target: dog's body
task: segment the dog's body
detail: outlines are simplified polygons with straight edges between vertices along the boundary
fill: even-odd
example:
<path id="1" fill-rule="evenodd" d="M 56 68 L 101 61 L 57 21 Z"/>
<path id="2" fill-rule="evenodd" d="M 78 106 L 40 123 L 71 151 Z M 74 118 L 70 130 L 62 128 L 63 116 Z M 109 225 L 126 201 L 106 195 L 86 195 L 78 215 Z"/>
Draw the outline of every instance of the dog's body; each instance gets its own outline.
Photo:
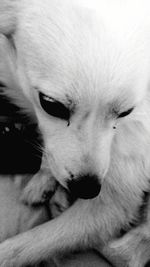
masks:
<path id="1" fill-rule="evenodd" d="M 29 0 L 11 1 L 1 0 L 0 13 L 0 31 L 8 36 L 16 52 L 16 72 L 24 95 L 32 104 L 38 120 L 45 144 L 45 149 L 51 174 L 60 184 L 71 191 L 79 199 L 60 216 L 52 221 L 5 242 L 0 247 L 0 264 L 6 266 L 18 266 L 50 257 L 59 253 L 78 248 L 94 248 L 111 256 L 111 251 L 117 251 L 120 256 L 124 256 L 130 266 L 140 267 L 144 265 L 150 257 L 149 244 L 150 235 L 147 217 L 144 226 L 137 227 L 116 243 L 109 248 L 108 243 L 118 236 L 121 229 L 129 229 L 131 223 L 138 222 L 139 216 L 139 208 L 142 203 L 144 191 L 149 191 L 150 155 L 150 98 L 149 94 L 150 44 L 150 21 L 149 10 L 150 6 L 148 0 L 129 1 L 117 0 L 82 1 L 68 0 Z M 117 244 L 122 245 L 121 249 L 117 249 Z M 128 250 L 125 245 L 130 245 Z"/>

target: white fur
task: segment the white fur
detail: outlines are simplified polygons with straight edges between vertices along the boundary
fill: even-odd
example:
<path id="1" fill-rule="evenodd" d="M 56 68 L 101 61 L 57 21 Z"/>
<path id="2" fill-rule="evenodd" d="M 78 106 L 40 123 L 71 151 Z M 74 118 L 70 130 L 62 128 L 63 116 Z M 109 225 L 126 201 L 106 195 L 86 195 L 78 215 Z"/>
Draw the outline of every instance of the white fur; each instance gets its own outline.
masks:
<path id="1" fill-rule="evenodd" d="M 65 188 L 71 172 L 75 177 L 86 171 L 97 173 L 102 186 L 101 194 L 94 200 L 79 200 L 69 209 L 58 218 L 51 222 L 17 237 L 13 240 L 7 241 L 0 248 L 0 263 L 12 261 L 16 266 L 55 254 L 57 252 L 78 246 L 84 247 L 95 247 L 100 250 L 109 241 L 113 239 L 120 228 L 128 225 L 130 221 L 136 219 L 137 209 L 141 203 L 143 190 L 149 190 L 150 152 L 150 113 L 149 92 L 150 46 L 150 20 L 149 11 L 150 5 L 148 0 L 129 1 L 109 0 L 89 1 L 61 0 L 20 0 L 20 4 L 12 9 L 12 17 L 17 14 L 17 26 L 14 30 L 13 38 L 17 53 L 16 63 L 17 67 L 17 75 L 22 89 L 26 97 L 33 105 L 43 136 L 47 155 L 51 172 Z M 75 109 L 68 128 L 66 121 L 48 116 L 40 106 L 38 95 L 39 91 L 66 104 L 71 102 Z M 117 120 L 113 112 L 114 108 L 120 113 L 134 107 L 134 111 L 129 116 Z M 5 19 L 7 15 L 7 6 L 0 25 L 2 33 L 9 28 Z M 116 131 L 112 128 L 116 126 Z"/>

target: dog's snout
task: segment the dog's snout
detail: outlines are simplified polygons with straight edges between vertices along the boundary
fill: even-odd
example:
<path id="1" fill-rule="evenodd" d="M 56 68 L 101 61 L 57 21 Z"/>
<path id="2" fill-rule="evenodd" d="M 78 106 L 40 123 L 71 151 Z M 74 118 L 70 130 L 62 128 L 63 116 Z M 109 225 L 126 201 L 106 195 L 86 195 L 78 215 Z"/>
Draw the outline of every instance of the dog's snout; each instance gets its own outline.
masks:
<path id="1" fill-rule="evenodd" d="M 76 198 L 89 199 L 95 198 L 100 192 L 101 188 L 101 185 L 99 181 L 97 176 L 95 175 L 83 175 L 85 176 L 80 176 L 79 178 L 68 181 L 68 187 L 70 191 L 71 195 L 72 195 Z"/>

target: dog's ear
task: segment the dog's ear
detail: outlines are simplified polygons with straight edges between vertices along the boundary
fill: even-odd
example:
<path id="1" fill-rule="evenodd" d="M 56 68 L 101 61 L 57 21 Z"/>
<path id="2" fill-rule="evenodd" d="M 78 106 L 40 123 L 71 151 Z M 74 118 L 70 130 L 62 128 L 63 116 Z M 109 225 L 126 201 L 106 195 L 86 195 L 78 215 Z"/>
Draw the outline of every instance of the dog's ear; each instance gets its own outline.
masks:
<path id="1" fill-rule="evenodd" d="M 5 84 L 5 87 L 12 87 L 14 83 L 12 80 L 15 76 L 15 53 L 16 55 L 15 47 L 13 41 L 13 35 L 15 32 L 17 20 L 17 1 L 15 0 L 0 0 L 0 81 L 1 85 Z"/>
<path id="2" fill-rule="evenodd" d="M 0 34 L 0 95 L 3 96 L 7 97 L 12 103 L 20 108 L 20 113 L 23 113 L 28 119 L 29 122 L 33 123 L 37 123 L 37 119 L 34 111 L 32 103 L 26 97 L 24 94 L 19 81 L 17 73 L 17 69 L 18 67 L 16 61 L 17 63 L 17 54 L 15 50 L 15 47 L 12 40 L 10 36 L 9 37 L 3 34 Z"/>
<path id="3" fill-rule="evenodd" d="M 19 80 L 17 76 L 17 56 L 15 44 L 13 40 L 13 35 L 14 37 L 17 24 L 17 17 L 19 2 L 21 0 L 0 0 L 0 95 L 4 95 L 9 98 L 12 103 L 20 107 L 20 111 L 27 115 L 28 118 L 35 122 L 37 121 L 33 108 L 32 104 L 26 97 L 23 92 L 19 83 Z"/>
<path id="4" fill-rule="evenodd" d="M 7 35 L 9 35 L 15 31 L 17 19 L 18 6 L 19 2 L 18 1 L 20 0 L 0 0 L 0 33 Z"/>

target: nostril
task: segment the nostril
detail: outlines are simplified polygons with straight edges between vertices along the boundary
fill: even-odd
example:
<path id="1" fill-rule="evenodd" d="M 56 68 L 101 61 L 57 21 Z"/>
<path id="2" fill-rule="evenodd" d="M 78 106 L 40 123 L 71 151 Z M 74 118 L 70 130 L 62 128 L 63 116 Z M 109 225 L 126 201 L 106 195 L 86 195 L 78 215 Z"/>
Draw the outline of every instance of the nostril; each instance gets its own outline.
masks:
<path id="1" fill-rule="evenodd" d="M 101 184 L 100 184 L 96 175 L 86 175 L 82 176 L 79 176 L 79 177 L 75 179 L 75 178 L 69 181 L 68 182 L 68 187 L 70 191 L 71 195 L 72 195 L 77 198 L 87 199 L 91 199 L 97 197 L 100 192 L 101 188 Z"/>

